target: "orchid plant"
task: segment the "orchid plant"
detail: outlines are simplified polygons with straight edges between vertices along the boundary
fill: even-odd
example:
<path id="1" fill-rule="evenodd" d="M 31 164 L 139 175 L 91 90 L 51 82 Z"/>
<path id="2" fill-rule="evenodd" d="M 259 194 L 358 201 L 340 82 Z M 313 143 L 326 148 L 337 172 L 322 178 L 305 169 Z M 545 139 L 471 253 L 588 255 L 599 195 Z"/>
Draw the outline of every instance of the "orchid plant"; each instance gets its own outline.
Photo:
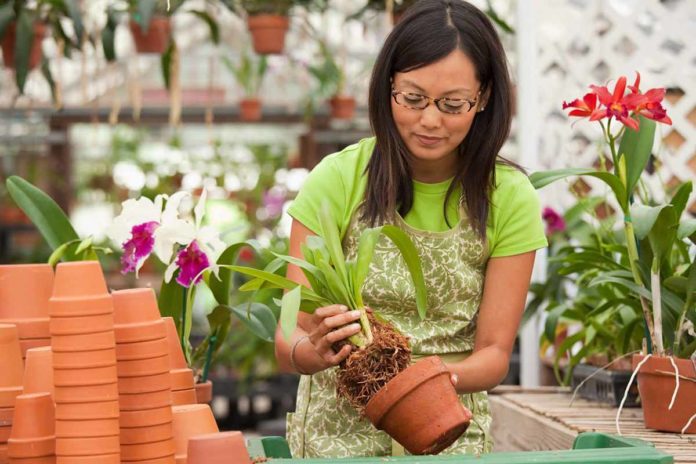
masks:
<path id="1" fill-rule="evenodd" d="M 570 109 L 569 116 L 589 119 L 600 124 L 605 142 L 611 154 L 610 165 L 604 156 L 600 156 L 600 169 L 572 168 L 533 173 L 531 179 L 536 188 L 541 188 L 557 180 L 572 176 L 591 176 L 599 179 L 609 186 L 615 197 L 623 216 L 623 231 L 625 242 L 625 253 L 609 253 L 608 258 L 626 267 L 610 266 L 589 282 L 590 286 L 609 284 L 628 290 L 627 304 L 633 299 L 638 300 L 642 315 L 648 352 L 663 356 L 669 351 L 676 356 L 693 356 L 696 351 L 696 340 L 690 338 L 689 329 L 696 320 L 696 264 L 692 247 L 696 242 L 696 219 L 682 218 L 692 190 L 691 181 L 680 185 L 667 204 L 658 204 L 646 194 L 640 180 L 650 158 L 657 123 L 672 124 L 662 104 L 666 89 L 657 88 L 642 92 L 640 88 L 640 73 L 632 85 L 627 85 L 626 77 L 619 78 L 612 91 L 606 86 L 593 85 L 583 97 L 563 104 L 563 109 Z"/>

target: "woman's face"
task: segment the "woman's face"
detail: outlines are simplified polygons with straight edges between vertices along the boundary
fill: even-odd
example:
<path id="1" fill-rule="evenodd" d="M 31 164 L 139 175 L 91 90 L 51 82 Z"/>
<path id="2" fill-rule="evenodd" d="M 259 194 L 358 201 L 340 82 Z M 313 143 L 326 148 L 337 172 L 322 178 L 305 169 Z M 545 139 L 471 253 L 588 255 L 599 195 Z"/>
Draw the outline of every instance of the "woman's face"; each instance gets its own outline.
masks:
<path id="1" fill-rule="evenodd" d="M 427 96 L 433 98 L 446 98 L 477 101 L 469 112 L 467 103 L 459 114 L 451 114 L 440 111 L 432 100 L 425 109 L 414 109 L 398 104 L 392 97 L 391 108 L 395 124 L 401 137 L 414 158 L 412 169 L 416 180 L 435 183 L 453 177 L 456 164 L 457 148 L 467 135 L 474 119 L 483 102 L 479 95 L 480 85 L 476 77 L 476 71 L 473 63 L 460 49 L 456 49 L 439 61 L 408 72 L 395 73 L 392 85 L 394 91 Z"/>

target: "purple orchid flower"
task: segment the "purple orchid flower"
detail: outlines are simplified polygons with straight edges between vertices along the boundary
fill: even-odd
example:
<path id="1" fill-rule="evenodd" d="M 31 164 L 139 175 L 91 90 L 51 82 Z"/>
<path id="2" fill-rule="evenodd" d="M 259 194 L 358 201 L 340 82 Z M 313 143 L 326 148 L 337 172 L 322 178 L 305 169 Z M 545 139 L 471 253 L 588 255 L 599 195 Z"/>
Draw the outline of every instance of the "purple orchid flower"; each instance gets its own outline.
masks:
<path id="1" fill-rule="evenodd" d="M 195 240 L 177 254 L 176 265 L 181 269 L 176 279 L 176 281 L 181 285 L 188 288 L 193 284 L 197 284 L 202 278 L 201 272 L 209 267 L 210 263 L 208 257 L 200 248 Z"/>
<path id="2" fill-rule="evenodd" d="M 566 225 L 565 221 L 562 216 L 553 209 L 554 208 L 546 207 L 543 209 L 542 216 L 543 219 L 546 223 L 546 235 L 551 235 L 557 232 L 564 232 L 566 229 Z"/>

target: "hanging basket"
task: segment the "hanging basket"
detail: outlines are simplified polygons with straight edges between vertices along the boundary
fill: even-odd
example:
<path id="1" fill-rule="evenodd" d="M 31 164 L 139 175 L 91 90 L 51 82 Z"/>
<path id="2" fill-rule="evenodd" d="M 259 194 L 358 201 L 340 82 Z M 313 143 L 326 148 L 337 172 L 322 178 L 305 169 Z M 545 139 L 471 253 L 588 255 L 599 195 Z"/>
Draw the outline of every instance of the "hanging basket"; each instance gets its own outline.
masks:
<path id="1" fill-rule="evenodd" d="M 266 14 L 261 14 L 248 17 L 248 28 L 252 36 L 252 42 L 255 52 L 259 54 L 279 54 L 283 52 L 286 32 L 289 28 L 289 18 L 286 16 Z"/>
<path id="2" fill-rule="evenodd" d="M 16 22 L 12 21 L 7 27 L 4 35 L 1 40 L 0 45 L 2 49 L 4 66 L 11 69 L 15 69 L 16 30 Z M 29 59 L 29 69 L 33 69 L 41 62 L 42 56 L 42 43 L 45 33 L 46 26 L 43 23 L 37 22 L 33 24 L 34 34 L 34 38 Z"/>
<path id="3" fill-rule="evenodd" d="M 171 23 L 170 18 L 163 16 L 155 16 L 150 22 L 147 32 L 143 31 L 139 23 L 132 20 L 129 22 L 131 32 L 134 40 L 136 51 L 140 54 L 152 53 L 157 54 L 163 54 L 166 50 L 169 44 L 171 29 Z"/>

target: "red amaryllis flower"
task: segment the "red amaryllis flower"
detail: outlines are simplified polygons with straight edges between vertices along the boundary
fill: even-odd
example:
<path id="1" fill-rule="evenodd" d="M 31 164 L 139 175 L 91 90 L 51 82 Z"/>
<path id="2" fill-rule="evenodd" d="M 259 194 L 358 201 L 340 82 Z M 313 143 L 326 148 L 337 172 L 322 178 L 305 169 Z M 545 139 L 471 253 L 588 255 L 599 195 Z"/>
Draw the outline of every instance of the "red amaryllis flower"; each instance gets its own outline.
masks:
<path id="1" fill-rule="evenodd" d="M 189 287 L 192 283 L 197 284 L 201 279 L 203 275 L 199 275 L 202 271 L 208 268 L 210 264 L 207 256 L 200 248 L 195 240 L 177 254 L 176 265 L 180 268 L 180 272 L 176 279 L 179 284 L 185 287 Z"/>
<path id="2" fill-rule="evenodd" d="M 631 129 L 638 130 L 638 121 L 630 117 L 630 113 L 635 109 L 638 102 L 633 94 L 624 95 L 626 87 L 626 77 L 622 76 L 618 80 L 612 94 L 606 86 L 590 86 L 597 95 L 600 102 L 604 107 L 595 110 L 590 117 L 591 122 L 605 118 L 615 118 Z"/>
<path id="3" fill-rule="evenodd" d="M 542 217 L 546 224 L 546 235 L 551 235 L 556 232 L 561 232 L 565 231 L 566 227 L 565 221 L 562 216 L 553 209 L 549 207 L 545 207 L 542 212 Z"/>
<path id="4" fill-rule="evenodd" d="M 591 92 L 584 95 L 582 99 L 576 99 L 568 103 L 564 101 L 562 108 L 564 110 L 568 108 L 574 108 L 569 114 L 569 116 L 585 117 L 589 117 L 595 111 L 597 102 L 597 95 Z"/>

